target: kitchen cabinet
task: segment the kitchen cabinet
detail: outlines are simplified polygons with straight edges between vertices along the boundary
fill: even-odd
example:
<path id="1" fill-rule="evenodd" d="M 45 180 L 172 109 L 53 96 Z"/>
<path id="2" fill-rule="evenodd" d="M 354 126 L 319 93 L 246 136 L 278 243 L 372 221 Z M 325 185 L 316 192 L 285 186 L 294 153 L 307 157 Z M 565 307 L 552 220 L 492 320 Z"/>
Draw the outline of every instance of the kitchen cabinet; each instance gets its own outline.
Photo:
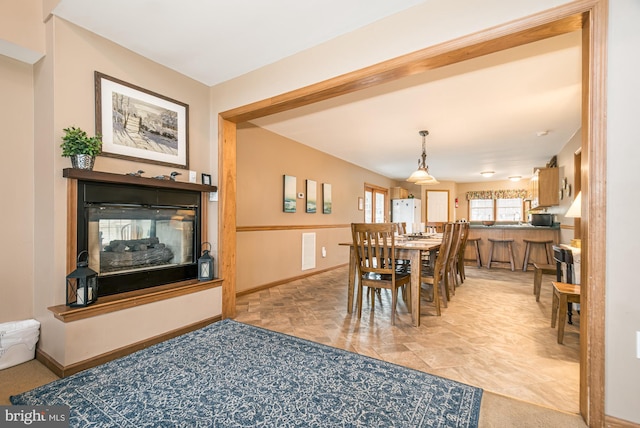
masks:
<path id="1" fill-rule="evenodd" d="M 559 205 L 559 168 L 538 168 L 530 182 L 530 186 L 529 191 L 531 195 L 531 208 L 534 209 L 540 207 L 547 207 Z"/>
<path id="2" fill-rule="evenodd" d="M 390 199 L 404 199 L 408 197 L 408 190 L 401 187 L 392 187 L 390 190 Z"/>

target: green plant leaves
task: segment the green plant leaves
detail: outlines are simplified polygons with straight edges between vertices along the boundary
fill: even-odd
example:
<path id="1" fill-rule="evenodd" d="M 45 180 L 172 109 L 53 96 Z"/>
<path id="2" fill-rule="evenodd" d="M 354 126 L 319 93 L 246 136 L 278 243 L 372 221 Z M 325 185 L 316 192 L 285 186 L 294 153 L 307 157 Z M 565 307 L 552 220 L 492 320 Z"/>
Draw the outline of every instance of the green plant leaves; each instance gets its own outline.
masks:
<path id="1" fill-rule="evenodd" d="M 93 137 L 89 137 L 86 132 L 81 129 L 81 128 L 72 127 L 64 128 L 65 135 L 61 138 L 63 142 L 60 147 L 63 149 L 62 156 L 64 157 L 68 157 L 80 154 L 84 154 L 92 156 L 98 155 L 101 151 L 102 143 L 100 134 Z"/>

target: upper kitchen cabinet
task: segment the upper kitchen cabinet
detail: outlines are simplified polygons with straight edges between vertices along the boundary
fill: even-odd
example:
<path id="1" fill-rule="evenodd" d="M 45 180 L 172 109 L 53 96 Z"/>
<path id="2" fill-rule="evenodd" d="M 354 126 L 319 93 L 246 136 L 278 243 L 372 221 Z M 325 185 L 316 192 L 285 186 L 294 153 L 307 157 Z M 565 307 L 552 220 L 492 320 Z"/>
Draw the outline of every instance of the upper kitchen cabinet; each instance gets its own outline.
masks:
<path id="1" fill-rule="evenodd" d="M 559 168 L 538 168 L 530 182 L 531 204 L 532 209 L 559 205 Z"/>

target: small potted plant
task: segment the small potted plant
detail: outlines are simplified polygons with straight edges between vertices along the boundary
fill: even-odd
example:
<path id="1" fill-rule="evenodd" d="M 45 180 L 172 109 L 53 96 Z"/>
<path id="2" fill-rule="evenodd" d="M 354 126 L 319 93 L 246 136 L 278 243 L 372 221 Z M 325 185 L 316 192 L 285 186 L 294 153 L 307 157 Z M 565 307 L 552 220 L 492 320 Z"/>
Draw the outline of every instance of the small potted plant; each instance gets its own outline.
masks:
<path id="1" fill-rule="evenodd" d="M 62 138 L 63 143 L 61 145 L 63 157 L 70 157 L 73 168 L 92 170 L 95 160 L 95 156 L 101 153 L 102 143 L 100 134 L 90 138 L 86 132 L 79 128 L 73 126 L 62 130 L 66 133 Z"/>

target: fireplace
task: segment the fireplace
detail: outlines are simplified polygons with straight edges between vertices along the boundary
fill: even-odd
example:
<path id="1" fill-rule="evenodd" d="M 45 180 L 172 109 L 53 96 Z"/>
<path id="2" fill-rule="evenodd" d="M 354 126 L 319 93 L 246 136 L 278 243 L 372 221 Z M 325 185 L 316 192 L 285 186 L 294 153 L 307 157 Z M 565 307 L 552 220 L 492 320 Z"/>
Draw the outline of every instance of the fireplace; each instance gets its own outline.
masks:
<path id="1" fill-rule="evenodd" d="M 165 183 L 149 178 L 128 178 L 115 180 L 124 182 L 107 182 L 77 179 L 76 230 L 76 254 L 87 251 L 90 268 L 98 272 L 99 297 L 189 280 L 197 279 L 197 259 L 200 255 L 202 239 L 201 220 L 201 186 L 189 183 Z M 113 175 L 104 173 L 88 173 L 93 175 L 100 174 Z"/>

